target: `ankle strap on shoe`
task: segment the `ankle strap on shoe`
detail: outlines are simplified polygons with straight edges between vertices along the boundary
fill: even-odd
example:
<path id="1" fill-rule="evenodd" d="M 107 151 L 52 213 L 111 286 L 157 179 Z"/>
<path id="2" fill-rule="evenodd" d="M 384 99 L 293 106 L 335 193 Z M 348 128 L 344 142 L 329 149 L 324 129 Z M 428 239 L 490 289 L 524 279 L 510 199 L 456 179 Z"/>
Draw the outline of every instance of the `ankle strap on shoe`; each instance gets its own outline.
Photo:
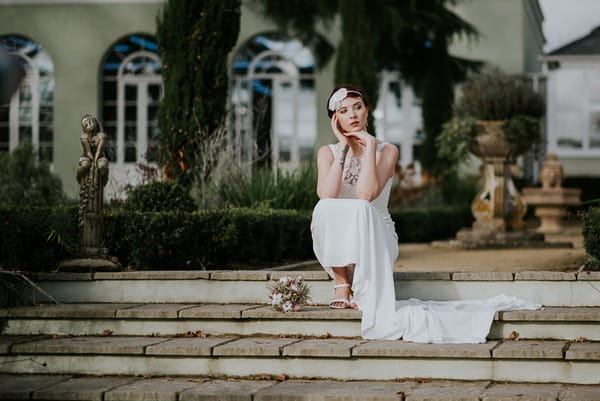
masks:
<path id="1" fill-rule="evenodd" d="M 334 285 L 334 289 L 344 287 L 351 287 L 351 284 L 346 283 L 344 284 L 338 284 Z"/>

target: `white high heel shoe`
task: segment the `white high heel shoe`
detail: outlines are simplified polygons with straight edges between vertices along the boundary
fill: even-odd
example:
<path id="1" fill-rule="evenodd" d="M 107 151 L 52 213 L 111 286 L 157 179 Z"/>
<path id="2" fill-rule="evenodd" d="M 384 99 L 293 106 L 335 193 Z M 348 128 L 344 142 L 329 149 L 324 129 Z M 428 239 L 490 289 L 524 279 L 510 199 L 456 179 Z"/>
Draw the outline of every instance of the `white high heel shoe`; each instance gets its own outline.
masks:
<path id="1" fill-rule="evenodd" d="M 344 309 L 351 308 L 351 304 L 349 300 L 350 299 L 339 298 L 335 298 L 330 301 L 329 306 L 330 308 L 335 309 Z M 337 288 L 346 287 L 351 287 L 351 284 L 335 284 L 333 288 L 333 296 L 335 296 L 335 291 Z M 340 303 L 344 304 L 344 306 L 338 306 L 333 304 Z"/>

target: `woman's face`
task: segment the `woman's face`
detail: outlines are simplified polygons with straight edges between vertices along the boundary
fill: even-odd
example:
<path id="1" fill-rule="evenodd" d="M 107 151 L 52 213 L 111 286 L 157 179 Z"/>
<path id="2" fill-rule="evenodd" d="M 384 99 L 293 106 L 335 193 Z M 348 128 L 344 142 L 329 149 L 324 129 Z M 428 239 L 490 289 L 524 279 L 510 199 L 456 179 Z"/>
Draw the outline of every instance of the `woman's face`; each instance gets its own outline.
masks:
<path id="1" fill-rule="evenodd" d="M 365 130 L 368 116 L 368 109 L 365 105 L 361 97 L 346 97 L 342 102 L 341 107 L 335 112 L 340 126 L 344 132 L 356 132 Z"/>

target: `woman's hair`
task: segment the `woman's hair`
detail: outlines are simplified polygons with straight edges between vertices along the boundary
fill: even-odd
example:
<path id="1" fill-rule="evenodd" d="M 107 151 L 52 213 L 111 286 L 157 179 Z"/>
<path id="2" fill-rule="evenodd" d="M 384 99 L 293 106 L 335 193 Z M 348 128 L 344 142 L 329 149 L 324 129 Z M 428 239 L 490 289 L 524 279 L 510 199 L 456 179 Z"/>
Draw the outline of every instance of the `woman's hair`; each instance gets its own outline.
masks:
<path id="1" fill-rule="evenodd" d="M 326 106 L 329 119 L 330 117 L 331 119 L 336 110 L 330 110 L 329 107 L 330 100 L 333 94 L 337 92 L 340 89 L 345 88 L 348 92 L 347 97 L 354 97 L 352 98 L 358 97 L 362 98 L 364 104 L 369 110 L 369 104 L 364 92 L 360 89 L 354 86 L 346 84 L 337 86 L 333 89 L 329 96 L 327 100 Z"/>

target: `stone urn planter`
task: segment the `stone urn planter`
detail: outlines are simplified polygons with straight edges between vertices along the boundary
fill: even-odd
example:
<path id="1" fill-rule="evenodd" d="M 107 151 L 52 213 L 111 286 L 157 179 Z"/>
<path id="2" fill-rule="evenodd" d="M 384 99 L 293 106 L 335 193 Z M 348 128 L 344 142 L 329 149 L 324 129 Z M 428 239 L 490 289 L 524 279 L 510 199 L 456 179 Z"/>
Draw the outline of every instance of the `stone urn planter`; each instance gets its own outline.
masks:
<path id="1" fill-rule="evenodd" d="M 482 160 L 481 172 L 483 180 L 483 185 L 471 203 L 471 208 L 475 221 L 471 228 L 466 228 L 458 232 L 456 238 L 461 246 L 468 248 L 537 246 L 544 243 L 544 234 L 527 232 L 523 219 L 528 207 L 525 201 L 513 183 L 512 174 L 515 158 L 529 149 L 541 139 L 539 121 L 545 110 L 543 98 L 534 91 L 527 76 L 505 74 L 497 70 L 471 77 L 461 88 L 462 96 L 455 105 L 453 118 L 445 124 L 437 140 L 438 154 L 457 165 L 468 159 L 470 154 L 474 154 Z"/>
<path id="2" fill-rule="evenodd" d="M 513 183 L 511 169 L 516 155 L 512 153 L 506 141 L 502 125 L 505 121 L 480 121 L 475 124 L 476 137 L 468 150 L 483 160 L 482 173 L 484 181 L 481 189 L 475 197 L 471 205 L 472 212 L 476 220 L 473 225 L 473 229 L 479 231 L 489 231 L 519 229 L 524 227 L 523 218 L 527 210 L 527 205 Z"/>

